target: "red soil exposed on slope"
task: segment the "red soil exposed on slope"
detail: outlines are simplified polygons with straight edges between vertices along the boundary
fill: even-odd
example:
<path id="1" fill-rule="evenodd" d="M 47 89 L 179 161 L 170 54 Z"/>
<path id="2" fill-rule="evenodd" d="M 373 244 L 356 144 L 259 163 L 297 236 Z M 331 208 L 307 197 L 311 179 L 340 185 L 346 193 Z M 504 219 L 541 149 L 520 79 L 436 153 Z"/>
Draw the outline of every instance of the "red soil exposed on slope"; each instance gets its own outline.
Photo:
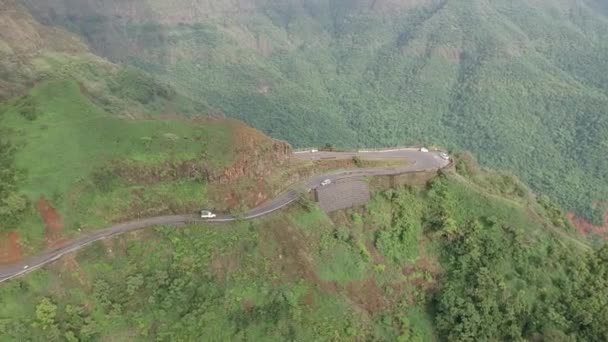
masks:
<path id="1" fill-rule="evenodd" d="M 57 211 L 44 197 L 40 197 L 37 203 L 37 208 L 39 213 L 45 224 L 45 237 L 48 247 L 54 246 L 61 242 L 62 238 L 63 220 Z"/>
<path id="2" fill-rule="evenodd" d="M 2 234 L 2 237 L 0 237 L 0 264 L 9 264 L 17 262 L 21 260 L 22 256 L 21 249 L 18 241 L 20 237 L 19 232 L 12 231 L 7 234 Z"/>
<path id="3" fill-rule="evenodd" d="M 608 238 L 608 213 L 605 214 L 604 219 L 604 224 L 600 226 L 594 225 L 589 223 L 585 220 L 576 216 L 574 213 L 568 213 L 567 216 L 570 221 L 579 233 L 586 236 L 593 235 L 599 236 L 604 238 Z"/>

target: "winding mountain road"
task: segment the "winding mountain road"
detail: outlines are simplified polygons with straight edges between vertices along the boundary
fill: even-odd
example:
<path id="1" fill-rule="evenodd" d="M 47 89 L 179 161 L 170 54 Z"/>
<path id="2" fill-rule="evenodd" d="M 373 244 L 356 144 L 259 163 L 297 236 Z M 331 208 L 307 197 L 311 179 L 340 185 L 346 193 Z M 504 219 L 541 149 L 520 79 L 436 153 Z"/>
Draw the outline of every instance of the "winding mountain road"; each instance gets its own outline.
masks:
<path id="1" fill-rule="evenodd" d="M 322 160 L 349 159 L 356 157 L 367 160 L 396 160 L 405 159 L 411 163 L 403 166 L 371 168 L 366 168 L 333 172 L 315 176 L 303 183 L 293 186 L 275 198 L 244 214 L 237 217 L 229 215 L 220 215 L 212 219 L 203 219 L 198 215 L 180 215 L 162 216 L 143 219 L 117 224 L 110 227 L 92 232 L 88 235 L 75 239 L 66 245 L 13 265 L 0 269 L 0 283 L 20 276 L 51 263 L 65 255 L 79 250 L 97 241 L 144 228 L 163 225 L 181 226 L 196 223 L 218 223 L 252 219 L 266 215 L 282 208 L 297 200 L 300 193 L 310 191 L 318 187 L 323 180 L 328 179 L 335 181 L 348 178 L 359 178 L 369 176 L 377 176 L 394 175 L 412 172 L 429 171 L 437 170 L 448 165 L 449 161 L 440 157 L 438 152 L 421 152 L 416 149 L 405 148 L 375 151 L 341 152 L 296 152 L 292 157 L 304 160 Z"/>

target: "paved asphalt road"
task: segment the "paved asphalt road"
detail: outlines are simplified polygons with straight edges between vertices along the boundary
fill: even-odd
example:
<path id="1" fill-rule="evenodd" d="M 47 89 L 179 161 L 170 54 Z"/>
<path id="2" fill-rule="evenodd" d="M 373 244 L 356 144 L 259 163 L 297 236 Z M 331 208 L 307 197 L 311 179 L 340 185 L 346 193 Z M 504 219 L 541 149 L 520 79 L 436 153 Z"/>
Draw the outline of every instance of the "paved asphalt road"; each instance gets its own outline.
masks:
<path id="1" fill-rule="evenodd" d="M 16 264 L 0 269 L 0 282 L 8 280 L 25 274 L 52 262 L 65 255 L 81 249 L 94 242 L 121 234 L 149 227 L 164 225 L 181 226 L 193 223 L 217 223 L 234 221 L 240 219 L 253 219 L 270 213 L 280 209 L 297 200 L 300 193 L 309 191 L 320 186 L 321 182 L 326 179 L 334 181 L 342 179 L 401 174 L 411 172 L 436 170 L 448 165 L 449 161 L 442 159 L 437 152 L 424 153 L 414 149 L 393 149 L 395 150 L 347 152 L 295 152 L 293 157 L 304 160 L 339 159 L 349 159 L 355 156 L 368 160 L 407 159 L 410 163 L 404 166 L 358 169 L 334 172 L 316 176 L 301 184 L 295 185 L 284 193 L 239 217 L 227 215 L 220 215 L 212 219 L 201 219 L 199 215 L 177 215 L 153 217 L 119 224 L 97 231 L 77 239 L 64 246 Z"/>

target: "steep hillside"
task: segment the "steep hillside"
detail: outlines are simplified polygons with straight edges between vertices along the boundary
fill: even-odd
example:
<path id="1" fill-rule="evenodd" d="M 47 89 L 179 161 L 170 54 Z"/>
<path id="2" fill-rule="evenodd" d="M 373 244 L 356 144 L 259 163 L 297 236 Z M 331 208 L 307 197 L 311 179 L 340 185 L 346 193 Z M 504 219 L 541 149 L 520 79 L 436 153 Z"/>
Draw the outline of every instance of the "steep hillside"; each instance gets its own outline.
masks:
<path id="1" fill-rule="evenodd" d="M 24 7 L 12 1 L 2 0 L 0 10 L 0 34 L 2 77 L 0 112 L 0 265 L 9 264 L 43 249 L 53 248 L 86 231 L 104 227 L 114 222 L 145 216 L 173 213 L 190 213 L 205 207 L 221 210 L 240 210 L 254 206 L 274 195 L 287 177 L 297 181 L 297 169 L 289 173 L 291 148 L 286 142 L 273 140 L 235 120 L 202 116 L 209 112 L 200 112 L 191 119 L 185 118 L 204 107 L 177 94 L 174 89 L 139 70 L 118 66 L 90 53 L 77 37 L 65 31 L 45 27 L 32 18 Z M 282 166 L 281 175 L 273 174 Z"/>
<path id="2" fill-rule="evenodd" d="M 24 8 L 13 2 L 4 2 L 2 17 L 14 35 L 2 30 L 3 43 L 10 48 L 0 60 L 8 69 L 6 98 L 0 104 L 0 265 L 10 264 L 42 250 L 55 248 L 80 235 L 125 220 L 166 214 L 193 213 L 203 208 L 236 214 L 270 199 L 290 185 L 316 172 L 330 168 L 364 167 L 350 162 L 336 163 L 292 160 L 290 145 L 283 141 L 274 140 L 236 120 L 210 115 L 209 111 L 195 112 L 202 106 L 179 95 L 172 87 L 159 82 L 140 70 L 118 66 L 93 55 L 72 35 L 62 30 L 46 28 L 29 16 Z M 20 45 L 17 36 L 25 42 Z"/>
<path id="3" fill-rule="evenodd" d="M 114 222 L 162 214 L 195 212 L 203 207 L 236 213 L 263 202 L 296 181 L 322 168 L 357 166 L 355 160 L 342 163 L 292 161 L 290 145 L 224 116 L 202 116 L 212 107 L 300 145 L 326 142 L 341 146 L 429 142 L 468 147 L 480 153 L 484 163 L 517 169 L 532 185 L 591 218 L 606 200 L 607 77 L 605 73 L 606 32 L 603 1 L 370 0 L 302 1 L 249 0 L 229 1 L 186 1 L 0 0 L 0 265 L 9 264 Z M 409 341 L 458 340 L 608 341 L 608 247 L 594 249 L 582 241 L 562 210 L 546 196 L 536 196 L 512 174 L 485 171 L 468 155 L 457 155 L 454 166 L 424 184 L 388 188 L 396 179 L 373 178 L 365 180 L 375 191 L 368 205 L 327 215 L 306 195 L 290 207 L 259 220 L 237 222 L 221 226 L 160 227 L 102 241 L 21 278 L 0 284 L 0 341 L 267 340 L 400 340 Z M 113 61 L 93 55 L 89 48 Z"/>
<path id="4" fill-rule="evenodd" d="M 267 179 L 276 168 L 287 164 L 291 153 L 291 147 L 284 142 L 274 141 L 236 121 L 201 117 L 190 120 L 177 118 L 131 119 L 114 116 L 93 103 L 75 80 L 48 80 L 38 84 L 25 96 L 0 105 L 0 126 L 3 131 L 1 148 L 3 185 L 0 189 L 3 199 L 0 203 L 0 240 L 7 240 L 7 235 L 16 234 L 21 237 L 17 242 L 22 254 L 28 254 L 56 246 L 83 231 L 105 227 L 114 222 L 169 213 L 191 213 L 205 207 L 225 210 L 251 207 L 272 196 L 277 189 Z M 0 257 L 0 264 L 14 261 L 10 256 L 5 260 Z M 10 248 L 0 245 L 0 255 Z"/>
<path id="5" fill-rule="evenodd" d="M 118 341 L 147 340 L 288 340 L 309 341 L 362 340 L 403 341 L 465 340 L 602 341 L 608 339 L 608 276 L 606 248 L 595 252 L 573 238 L 573 231 L 562 212 L 545 199 L 538 201 L 512 176 L 480 171 L 472 160 L 462 159 L 455 168 L 423 186 L 378 191 L 366 207 L 326 215 L 312 203 L 303 200 L 300 205 L 257 221 L 241 222 L 224 226 L 193 226 L 182 229 L 162 228 L 98 243 L 73 258 L 68 258 L 20 279 L 0 286 L 0 332 L 9 339 L 107 340 Z"/>
<path id="6" fill-rule="evenodd" d="M 1 0 L 0 6 L 0 100 L 18 94 L 35 82 L 43 71 L 45 59 L 64 58 L 81 56 L 99 61 L 101 60 L 88 53 L 87 47 L 78 38 L 63 31 L 49 27 L 44 27 L 34 20 L 28 12 L 14 1 L 10 0 Z"/>
<path id="7" fill-rule="evenodd" d="M 608 194 L 608 165 L 605 156 L 608 138 L 608 32 L 605 1 L 591 0 L 492 1 L 478 0 L 310 0 L 170 1 L 130 1 L 22 0 L 42 22 L 62 26 L 79 34 L 96 52 L 113 60 L 137 66 L 165 79 L 189 97 L 249 123 L 267 133 L 300 146 L 330 143 L 339 146 L 395 145 L 428 142 L 474 151 L 484 165 L 516 171 L 526 182 L 588 220 L 599 224 Z"/>
<path id="8" fill-rule="evenodd" d="M 27 1 L 36 10 L 38 22 L 17 2 L 0 0 L 0 57 L 2 88 L 0 110 L 0 265 L 9 264 L 115 222 L 162 214 L 195 212 L 203 207 L 236 213 L 256 205 L 317 170 L 332 167 L 356 167 L 358 163 L 294 162 L 289 144 L 221 115 L 200 117 L 211 107 L 255 123 L 266 131 L 302 144 L 322 141 L 342 145 L 430 141 L 469 146 L 485 153 L 484 162 L 517 166 L 534 185 L 563 200 L 578 209 L 603 196 L 605 160 L 600 158 L 604 142 L 604 75 L 592 72 L 586 65 L 567 66 L 572 57 L 590 62 L 604 46 L 599 39 L 601 14 L 575 28 L 553 27 L 556 41 L 569 40 L 559 34 L 581 30 L 585 37 L 571 37 L 595 51 L 561 50 L 539 31 L 521 32 L 530 18 L 516 16 L 523 12 L 479 1 L 300 1 L 181 2 L 168 7 L 157 1 Z M 367 179 L 374 192 L 369 205 L 327 215 L 305 196 L 289 208 L 259 220 L 237 222 L 223 226 L 161 227 L 99 242 L 42 269 L 0 285 L 0 340 L 90 341 L 177 340 L 459 340 L 608 341 L 608 247 L 596 250 L 580 240 L 564 213 L 547 196 L 536 196 L 511 174 L 483 171 L 469 155 L 460 155 L 454 167 L 423 185 L 387 188 L 395 179 Z M 565 0 L 550 6 L 544 1 L 526 4 L 530 16 L 549 26 L 569 2 Z M 80 34 L 94 51 L 131 66 L 118 65 L 96 56 L 73 34 L 40 23 L 60 23 Z M 570 12 L 562 24 L 576 21 L 577 12 Z M 467 15 L 483 12 L 472 25 Z"/>
<path id="9" fill-rule="evenodd" d="M 237 214 L 272 198 L 287 187 L 316 172 L 330 168 L 365 167 L 366 163 L 297 161 L 291 158 L 291 146 L 283 141 L 274 140 L 238 121 L 207 111 L 197 112 L 202 106 L 179 95 L 172 87 L 157 81 L 141 70 L 119 66 L 95 56 L 74 36 L 64 31 L 45 27 L 32 18 L 25 8 L 13 2 L 4 1 L 1 14 L 3 19 L 2 42 L 7 48 L 0 60 L 7 68 L 5 98 L 0 105 L 0 265 L 11 264 L 29 255 L 57 247 L 82 234 L 126 220 L 166 214 L 193 213 L 203 208 Z"/>
<path id="10" fill-rule="evenodd" d="M 24 95 L 34 84 L 47 80 L 68 79 L 77 81 L 89 98 L 106 111 L 118 115 L 132 117 L 143 117 L 155 114 L 172 114 L 176 112 L 185 115 L 191 115 L 207 108 L 198 102 L 187 99 L 176 93 L 170 86 L 158 82 L 140 70 L 118 66 L 92 53 L 79 37 L 64 30 L 42 25 L 31 16 L 25 7 L 13 0 L 1 0 L 0 8 L 0 100 L 5 100 L 15 96 Z"/>

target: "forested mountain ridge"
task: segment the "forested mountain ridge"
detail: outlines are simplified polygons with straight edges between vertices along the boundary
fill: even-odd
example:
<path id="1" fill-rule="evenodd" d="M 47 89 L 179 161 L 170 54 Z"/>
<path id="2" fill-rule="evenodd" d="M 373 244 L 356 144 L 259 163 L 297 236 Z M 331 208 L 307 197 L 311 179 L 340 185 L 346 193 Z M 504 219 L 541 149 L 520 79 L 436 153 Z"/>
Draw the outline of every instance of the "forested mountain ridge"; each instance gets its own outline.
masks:
<path id="1" fill-rule="evenodd" d="M 36 21 L 22 5 L 12 0 L 0 0 L 0 266 L 14 263 L 89 229 L 98 229 L 114 221 L 123 221 L 141 215 L 151 216 L 155 213 L 198 208 L 204 200 L 202 182 L 208 177 L 218 178 L 225 169 L 233 172 L 224 177 L 230 179 L 263 169 L 259 164 L 267 166 L 285 159 L 276 154 L 270 155 L 274 141 L 236 121 L 209 117 L 203 105 L 182 96 L 170 86 L 135 68 L 115 64 L 92 53 L 79 37 L 65 30 L 46 26 Z M 252 190 L 231 199 L 237 203 L 264 196 L 265 192 Z M 245 172 L 240 154 L 257 157 L 247 164 L 252 170 Z M 223 191 L 230 193 L 229 186 L 223 183 Z M 288 144 L 276 142 L 278 150 Z M 249 185 L 240 184 L 240 189 L 247 189 Z M 196 118 L 185 118 L 196 114 Z"/>
<path id="2" fill-rule="evenodd" d="M 43 25 L 30 15 L 26 7 L 14 0 L 0 0 L 0 100 L 5 101 L 25 94 L 36 84 L 47 80 L 68 79 L 77 81 L 90 98 L 105 109 L 119 115 L 132 117 L 176 111 L 188 115 L 205 108 L 203 105 L 179 96 L 170 86 L 156 81 L 151 77 L 140 70 L 126 66 L 117 65 L 93 53 L 80 37 L 62 29 Z"/>
<path id="3" fill-rule="evenodd" d="M 515 171 L 536 190 L 548 194 L 562 205 L 593 222 L 601 222 L 603 204 L 608 197 L 608 160 L 604 157 L 608 144 L 608 57 L 608 23 L 604 2 L 596 0 L 489 1 L 475 0 L 360 1 L 354 0 L 242 1 L 124 1 L 22 0 L 41 22 L 62 26 L 78 33 L 98 53 L 114 61 L 134 65 L 167 80 L 187 96 L 247 122 L 273 136 L 287 140 L 296 146 L 330 144 L 345 147 L 433 143 L 473 151 L 484 165 Z"/>
<path id="4" fill-rule="evenodd" d="M 244 117 L 262 113 L 258 123 L 307 142 L 310 137 L 339 144 L 400 143 L 400 130 L 426 142 L 447 140 L 459 130 L 484 144 L 486 155 L 510 162 L 532 162 L 537 155 L 547 155 L 552 165 L 528 165 L 533 172 L 570 172 L 584 177 L 603 173 L 596 159 L 588 159 L 589 170 L 574 161 L 564 166 L 561 148 L 523 144 L 526 160 L 495 152 L 526 139 L 552 142 L 548 137 L 505 136 L 518 130 L 538 133 L 547 125 L 551 139 L 563 139 L 585 158 L 601 153 L 602 119 L 582 107 L 573 126 L 564 126 L 578 107 L 566 108 L 552 121 L 539 110 L 531 124 L 528 106 L 545 95 L 567 106 L 574 93 L 580 103 L 602 107 L 601 74 L 592 87 L 545 57 L 519 65 L 536 43 L 522 34 L 517 44 L 503 40 L 489 44 L 497 34 L 478 30 L 484 58 L 475 57 L 477 43 L 459 32 L 469 10 L 488 12 L 489 3 L 473 2 L 376 1 L 304 2 L 171 2 L 228 12 L 235 7 L 248 9 L 240 20 L 259 20 L 257 28 L 275 34 L 273 39 L 246 40 L 239 25 L 137 24 L 133 18 L 171 17 L 171 9 L 187 16 L 188 10 L 149 0 L 156 12 L 139 12 L 143 1 L 50 1 L 70 9 L 66 18 L 58 6 L 45 23 L 63 20 L 103 23 L 93 42 L 37 22 L 14 0 L 0 0 L 0 212 L 0 264 L 10 264 L 103 226 L 135 218 L 212 208 L 220 212 L 254 206 L 294 181 L 289 146 L 232 120 L 189 115 L 207 113 L 206 106 L 236 108 Z M 0 340 L 16 341 L 251 340 L 343 340 L 414 341 L 459 340 L 608 341 L 608 245 L 595 249 L 583 241 L 551 199 L 531 193 L 515 176 L 481 169 L 470 155 L 453 154 L 454 164 L 428 181 L 408 174 L 399 179 L 413 185 L 397 186 L 396 178 L 367 179 L 373 196 L 366 206 L 326 214 L 307 196 L 263 219 L 225 224 L 160 227 L 98 242 L 24 276 L 0 284 Z M 468 99 L 474 92 L 517 89 L 522 111 L 486 119 L 482 114 L 495 108 L 494 100 L 474 116 L 478 131 L 499 119 L 500 125 L 483 141 L 460 120 L 468 119 L 470 106 L 445 102 L 457 115 L 448 117 L 430 112 L 408 119 L 396 114 L 400 106 L 419 106 L 420 111 L 441 101 L 433 92 L 437 87 L 454 98 Z M 115 64 L 91 54 L 84 41 L 96 49 L 107 48 L 133 66 Z M 457 65 L 459 79 L 470 88 L 463 90 L 442 78 L 451 68 Z M 109 18 L 74 16 L 110 8 L 115 11 Z M 118 47 L 106 28 L 134 40 Z M 395 35 L 403 32 L 402 14 L 415 21 L 409 34 Z M 302 15 L 289 19 L 284 15 L 303 11 L 311 18 L 304 26 Z M 140 67 L 172 83 L 174 87 L 157 81 Z M 569 193 L 584 193 L 572 178 Z M 514 74 L 518 70 L 518 82 L 495 77 Z M 540 177 L 552 185 L 566 178 Z M 382 32 L 402 39 L 399 46 Z M 578 147 L 571 139 L 589 138 Z M 128 14 L 132 16 L 120 25 L 115 21 Z M 318 11 L 328 3 L 333 12 Z M 399 103 L 400 92 L 411 94 Z M 425 90 L 413 88 L 424 80 Z M 352 34 L 356 28 L 370 35 Z M 428 58 L 424 63 L 408 55 Z M 443 30 L 432 28 L 438 20 Z M 402 77 L 417 74 L 417 80 Z"/>

